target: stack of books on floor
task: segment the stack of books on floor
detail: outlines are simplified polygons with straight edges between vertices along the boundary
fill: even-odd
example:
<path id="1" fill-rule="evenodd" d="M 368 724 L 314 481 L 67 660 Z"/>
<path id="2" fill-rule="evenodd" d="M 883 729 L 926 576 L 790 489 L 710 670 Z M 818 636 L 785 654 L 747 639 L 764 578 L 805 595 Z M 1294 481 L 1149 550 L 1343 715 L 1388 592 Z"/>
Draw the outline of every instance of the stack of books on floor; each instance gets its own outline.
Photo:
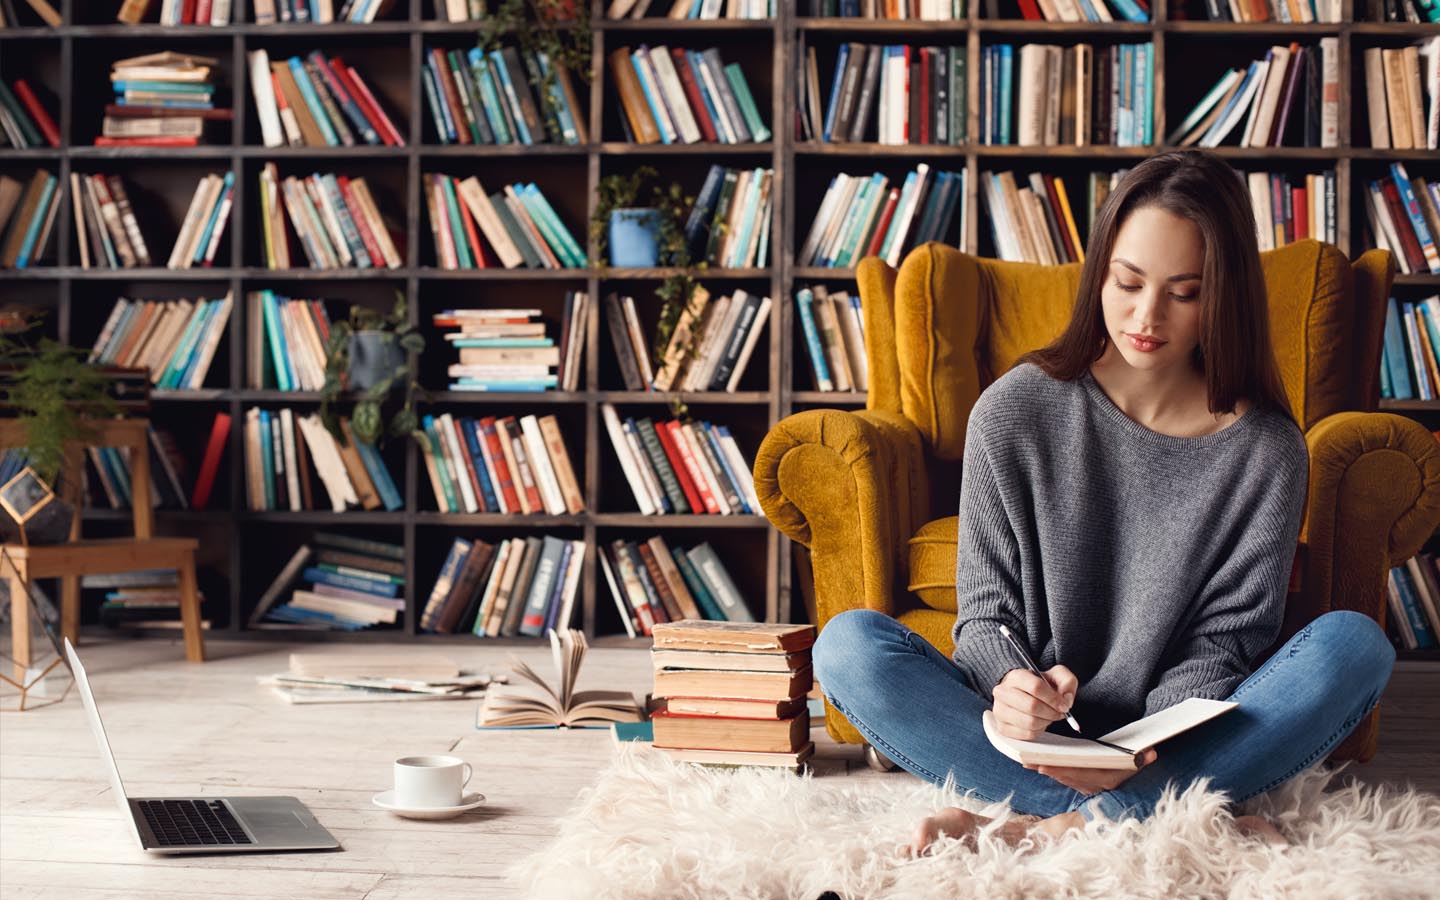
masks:
<path id="1" fill-rule="evenodd" d="M 858 293 L 852 296 L 847 290 L 831 294 L 825 284 L 799 288 L 796 293 L 796 305 L 807 350 L 814 389 L 818 391 L 868 392 L 868 365 L 864 351 L 863 317 Z"/>
<path id="2" fill-rule="evenodd" d="M 321 391 L 324 384 L 331 322 L 323 299 L 290 299 L 267 288 L 246 294 L 247 338 L 247 383 L 250 388 L 289 391 Z"/>
<path id="3" fill-rule="evenodd" d="M 347 418 L 338 419 L 343 439 L 337 439 L 326 427 L 317 413 L 301 414 L 287 407 L 271 411 L 253 407 L 246 410 L 244 428 L 245 472 L 247 509 L 254 511 L 282 510 L 299 511 L 325 509 L 341 513 L 351 506 L 392 511 L 400 509 L 404 502 L 385 463 L 375 445 L 361 442 L 354 437 Z M 313 486 L 316 481 L 324 488 L 324 496 Z"/>
<path id="4" fill-rule="evenodd" d="M 738 290 L 713 300 L 705 287 L 697 285 L 670 335 L 658 370 L 651 358 L 651 343 L 644 338 L 632 296 L 611 293 L 605 297 L 605 316 L 626 390 L 673 391 L 716 391 L 735 392 L 759 340 L 773 304 L 771 298 Z"/>
<path id="5" fill-rule="evenodd" d="M 403 137 L 358 73 L 337 56 L 326 57 L 316 49 L 304 57 L 294 56 L 272 63 L 266 50 L 258 49 L 248 54 L 251 83 L 264 146 L 349 147 L 359 145 L 405 146 Z"/>
<path id="6" fill-rule="evenodd" d="M 149 369 L 151 383 L 158 389 L 197 389 L 203 386 L 220 340 L 223 336 L 232 306 L 232 297 L 228 293 L 222 298 L 213 299 L 143 300 L 117 299 L 88 356 L 87 362 Z"/>
<path id="7" fill-rule="evenodd" d="M 1440 251 L 1436 248 L 1440 239 L 1440 180 L 1409 176 L 1404 163 L 1396 161 L 1389 164 L 1390 176 L 1368 182 L 1368 203 L 1364 204 L 1367 221 L 1377 247 L 1390 250 L 1401 274 L 1440 274 Z"/>
<path id="8" fill-rule="evenodd" d="M 1435 112 L 1440 90 L 1435 81 L 1436 66 L 1440 64 L 1440 36 L 1427 38 L 1416 44 L 1400 48 L 1367 48 L 1362 51 L 1365 79 L 1370 147 L 1380 149 L 1437 149 L 1440 145 L 1440 117 Z M 1440 7 L 1433 3 L 1428 5 L 1432 22 L 1440 22 Z"/>
<path id="9" fill-rule="evenodd" d="M 628 636 L 651 635 L 657 624 L 686 620 L 751 622 L 755 620 L 740 591 L 708 541 L 687 549 L 669 547 L 663 537 L 656 535 L 645 541 L 614 540 L 608 548 L 600 546 L 598 553 L 603 573 Z"/>
<path id="10" fill-rule="evenodd" d="M 1315 46 L 1302 46 L 1297 43 L 1271 47 L 1263 59 L 1253 60 L 1245 70 L 1230 68 L 1170 135 L 1169 142 L 1184 146 L 1216 147 L 1220 145 L 1244 118 L 1245 124 L 1237 145 L 1244 147 L 1290 146 L 1338 147 L 1339 46 L 1337 37 L 1324 37 Z"/>
<path id="11" fill-rule="evenodd" d="M 100 622 L 107 626 L 121 628 L 178 628 L 181 624 L 178 573 L 174 570 L 145 570 L 127 573 L 85 575 L 81 577 L 81 589 L 106 589 L 105 599 L 100 608 Z M 197 589 L 203 612 L 205 595 Z M 211 624 L 209 620 L 202 620 L 202 628 L 209 628 Z"/>
<path id="12" fill-rule="evenodd" d="M 217 58 L 165 51 L 117 61 L 112 65 L 111 80 L 117 102 L 106 107 L 101 136 L 95 137 L 95 144 L 105 146 L 146 146 L 169 147 L 198 145 L 206 136 L 206 122 L 230 118 L 230 110 L 218 110 L 213 103 L 215 86 L 211 82 Z"/>
<path id="13" fill-rule="evenodd" d="M 584 511 L 584 501 L 557 419 L 552 415 L 470 419 L 447 414 L 423 416 L 423 433 L 416 436 L 440 512 L 571 515 Z"/>
<path id="14" fill-rule="evenodd" d="M 812 625 L 751 623 L 747 624 L 687 620 L 656 625 L 652 650 L 654 697 L 664 699 L 663 707 L 652 715 L 654 745 L 674 759 L 714 766 L 765 766 L 800 770 L 813 752 L 807 696 L 814 682 L 810 655 L 816 632 Z"/>
<path id="15" fill-rule="evenodd" d="M 1440 645 L 1440 573 L 1435 554 L 1421 553 L 1407 560 L 1404 565 L 1392 568 L 1389 573 L 1387 594 L 1390 614 L 1386 619 L 1391 638 L 1403 649 L 1433 649 Z"/>
<path id="16" fill-rule="evenodd" d="M 151 495 L 149 501 L 153 507 L 169 509 L 186 509 L 189 505 L 183 485 L 188 478 L 186 463 L 169 431 L 157 429 L 152 425 L 148 426 Z M 128 509 L 132 507 L 133 497 L 130 475 L 130 448 L 90 446 L 85 449 L 100 492 L 90 491 L 91 500 L 96 500 L 103 495 L 113 509 Z"/>
<path id="17" fill-rule="evenodd" d="M 310 268 L 331 269 L 344 267 L 367 268 L 397 268 L 402 264 L 394 236 L 403 233 L 384 218 L 365 179 L 316 173 L 302 179 L 291 175 L 281 180 L 274 162 L 267 162 L 260 175 L 260 207 L 262 235 L 268 269 L 282 269 L 292 267 L 290 233 L 299 241 Z"/>
<path id="18" fill-rule="evenodd" d="M 404 549 L 402 545 L 330 532 L 317 532 L 312 535 L 313 546 L 307 544 L 300 546 L 255 606 L 250 619 L 250 627 L 354 631 L 379 625 L 400 626 L 404 608 Z M 308 584 L 294 589 L 285 603 L 278 602 L 297 580 Z"/>
<path id="19" fill-rule="evenodd" d="M 1049 175 L 1031 172 L 1026 187 L 1018 187 L 1014 172 L 981 172 L 981 198 L 987 211 L 993 240 L 999 258 L 1009 261 L 1023 261 L 1053 265 L 1083 261 L 1084 249 L 1063 180 Z"/>
<path id="20" fill-rule="evenodd" d="M 464 50 L 426 49 L 421 70 L 426 103 L 441 144 L 586 144 L 588 108 L 578 100 L 568 69 L 554 64 L 544 51 L 532 52 L 509 46 L 485 52 L 480 46 Z"/>
<path id="21" fill-rule="evenodd" d="M 19 149 L 36 148 L 48 145 L 52 147 L 60 147 L 59 133 L 54 120 L 41 104 L 28 83 L 23 78 L 13 81 L 13 92 L 0 79 L 0 146 L 11 146 Z"/>
<path id="22" fill-rule="evenodd" d="M 419 624 L 422 631 L 441 633 L 468 632 L 478 637 L 539 637 L 549 629 L 566 630 L 573 618 L 585 548 L 584 541 L 545 535 L 506 539 L 494 545 L 478 538 L 455 538 L 422 612 Z"/>
<path id="23" fill-rule="evenodd" d="M 367 24 L 375 21 L 377 17 L 386 15 L 394 5 L 393 0 L 254 0 L 252 5 L 255 24 L 262 25 L 281 23 L 304 23 L 323 24 L 340 23 Z"/>
<path id="24" fill-rule="evenodd" d="M 83 268 L 122 268 L 151 267 L 153 262 L 123 181 L 118 175 L 86 174 L 71 172 L 72 200 L 76 208 L 74 225 Z"/>
<path id="25" fill-rule="evenodd" d="M 966 126 L 966 49 L 961 46 L 936 46 L 918 47 L 847 42 L 839 45 L 834 71 L 825 90 L 820 78 L 816 50 L 812 45 L 797 58 L 797 104 L 803 140 L 833 143 L 876 141 L 888 145 L 915 144 L 957 145 L 963 142 Z M 829 96 L 822 110 L 821 96 Z"/>
<path id="26" fill-rule="evenodd" d="M 1394 296 L 1388 299 L 1381 367 L 1381 394 L 1382 398 L 1433 400 L 1440 396 L 1440 295 L 1415 301 L 1398 301 Z"/>
<path id="27" fill-rule="evenodd" d="M 771 140 L 771 129 L 763 122 L 742 69 L 735 63 L 725 64 L 714 46 L 703 51 L 644 45 L 635 50 L 623 45 L 607 55 L 624 115 L 619 118 L 627 143 L 758 143 Z"/>
<path id="28" fill-rule="evenodd" d="M 459 361 L 447 369 L 450 391 L 533 391 L 555 389 L 574 392 L 580 385 L 580 366 L 584 343 L 583 327 L 588 315 L 589 293 L 567 289 L 562 311 L 556 370 L 553 374 L 549 362 L 485 360 L 467 363 L 465 349 L 551 347 L 556 345 L 554 338 L 547 336 L 540 309 L 447 309 L 435 314 L 431 321 L 437 328 L 458 330 L 445 332 L 445 340 L 461 351 Z M 536 343 L 513 343 L 522 340 Z"/>
<path id="29" fill-rule="evenodd" d="M 46 170 L 37 168 L 26 184 L 5 174 L 0 174 L 0 240 L 0 268 L 24 268 L 47 256 L 49 239 L 59 206 L 60 195 L 57 176 Z"/>
<path id="30" fill-rule="evenodd" d="M 490 683 L 507 681 L 505 677 L 493 678 L 487 674 L 463 671 L 451 660 L 428 651 L 386 651 L 357 653 L 291 653 L 287 672 L 258 677 L 259 683 L 272 688 L 279 697 L 292 704 L 368 702 L 407 702 L 466 699 L 482 696 Z"/>
<path id="31" fill-rule="evenodd" d="M 728 428 L 703 421 L 682 423 L 678 420 L 655 422 L 649 417 L 621 419 L 612 403 L 603 403 L 601 409 L 607 432 L 641 514 L 760 514 L 750 469 Z"/>
<path id="32" fill-rule="evenodd" d="M 831 180 L 805 242 L 795 260 L 796 266 L 851 267 L 865 256 L 878 255 L 897 268 L 905 252 L 928 241 L 937 240 L 954 245 L 967 226 L 968 209 L 965 200 L 966 171 L 934 172 L 928 163 L 920 163 L 914 171 L 908 173 L 901 187 L 891 186 L 889 177 L 877 172 L 868 177 L 839 173 Z M 952 226 L 958 208 L 961 231 L 957 233 Z"/>

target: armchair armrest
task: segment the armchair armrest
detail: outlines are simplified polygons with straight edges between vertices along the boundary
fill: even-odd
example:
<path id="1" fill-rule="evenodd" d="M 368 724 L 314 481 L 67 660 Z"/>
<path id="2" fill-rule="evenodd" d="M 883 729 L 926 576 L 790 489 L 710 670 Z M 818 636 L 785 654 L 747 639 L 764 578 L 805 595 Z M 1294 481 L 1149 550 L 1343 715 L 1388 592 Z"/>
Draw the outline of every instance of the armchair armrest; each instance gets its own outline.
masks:
<path id="1" fill-rule="evenodd" d="M 907 539 L 928 516 L 928 482 L 920 431 L 899 413 L 871 410 L 853 412 L 825 409 L 798 412 L 779 422 L 765 438 L 757 452 L 753 470 L 755 488 L 764 513 L 780 532 L 812 551 L 818 624 L 822 629 L 830 617 L 848 608 L 868 608 L 892 614 L 908 580 Z"/>
<path id="2" fill-rule="evenodd" d="M 1307 513 L 1300 537 L 1306 548 L 1302 591 L 1313 614 L 1336 609 L 1355 609 L 1384 624 L 1387 571 L 1416 553 L 1440 524 L 1440 442 L 1418 422 L 1388 413 L 1341 412 L 1322 419 L 1306 435 L 1310 456 L 1310 478 Z"/>

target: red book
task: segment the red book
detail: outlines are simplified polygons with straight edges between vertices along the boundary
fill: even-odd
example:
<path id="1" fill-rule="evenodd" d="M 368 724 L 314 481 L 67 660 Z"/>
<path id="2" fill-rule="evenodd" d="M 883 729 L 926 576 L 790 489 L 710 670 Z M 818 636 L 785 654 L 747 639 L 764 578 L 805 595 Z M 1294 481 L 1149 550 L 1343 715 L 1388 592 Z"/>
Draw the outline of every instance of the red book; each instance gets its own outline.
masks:
<path id="1" fill-rule="evenodd" d="M 323 343 L 328 344 L 330 335 L 328 327 L 328 322 L 323 305 L 323 301 L 317 299 L 310 301 L 315 326 Z"/>
<path id="2" fill-rule="evenodd" d="M 458 144 L 471 144 L 473 139 L 465 118 L 464 108 L 460 101 L 459 93 L 454 78 L 454 73 L 446 54 L 440 48 L 432 48 L 431 53 L 435 68 L 433 73 L 437 75 L 437 86 L 444 102 L 450 109 L 455 122 Z"/>
<path id="3" fill-rule="evenodd" d="M 909 76 L 911 60 L 911 47 L 905 45 L 903 49 L 904 71 L 906 75 L 903 82 L 903 90 L 901 100 L 901 109 L 906 112 L 900 137 L 901 143 L 910 143 L 914 123 L 909 121 L 908 111 L 910 107 L 910 94 L 916 87 L 909 82 Z"/>
<path id="4" fill-rule="evenodd" d="M 228 413 L 218 412 L 215 418 L 190 503 L 192 509 L 201 510 L 206 508 L 212 490 L 219 464 L 222 459 L 232 419 Z"/>
<path id="5" fill-rule="evenodd" d="M 351 89 L 351 95 L 360 105 L 365 115 L 374 124 L 386 146 L 405 146 L 405 141 L 367 86 L 356 72 L 345 64 L 340 58 L 335 57 L 330 61 L 341 82 Z"/>
<path id="6" fill-rule="evenodd" d="M 1310 237 L 1309 228 L 1308 192 L 1306 187 L 1296 187 L 1291 189 L 1292 203 L 1292 208 L 1295 214 L 1294 229 L 1294 240 L 1299 241 Z"/>
<path id="7" fill-rule="evenodd" d="M 891 188 L 884 207 L 882 211 L 870 245 L 863 256 L 876 256 L 883 245 L 886 233 L 897 206 L 899 198 L 899 188 Z"/>
<path id="8" fill-rule="evenodd" d="M 133 106 L 118 104 L 105 104 L 104 111 L 105 116 L 128 118 L 181 117 L 199 117 L 204 119 L 230 121 L 233 117 L 233 111 L 229 109 L 194 109 L 178 107 L 148 106 Z"/>
<path id="9" fill-rule="evenodd" d="M 1043 21 L 1043 16 L 1035 0 L 1019 0 L 1020 9 L 1025 20 L 1038 21 Z"/>
<path id="10" fill-rule="evenodd" d="M 524 490 L 527 503 L 532 511 L 544 513 L 544 505 L 538 486 L 538 472 L 523 440 L 520 426 L 515 416 L 507 416 L 497 422 L 497 426 L 505 429 L 501 434 L 511 441 L 512 453 L 517 457 L 517 465 L 523 462 L 530 476 L 529 484 L 525 482 L 523 470 L 520 476 L 519 488 Z"/>
<path id="11" fill-rule="evenodd" d="M 467 204 L 461 200 L 457 205 L 465 234 L 472 256 L 475 260 L 475 268 L 488 268 L 481 250 L 481 244 L 476 227 Z M 459 195 L 459 178 L 450 177 L 457 195 Z"/>
<path id="12" fill-rule="evenodd" d="M 210 20 L 212 5 L 212 0 L 197 0 L 193 9 L 194 20 L 187 20 L 187 24 L 197 24 L 206 25 L 210 24 Z M 191 8 L 191 4 L 187 2 L 185 7 L 188 12 Z"/>
<path id="13" fill-rule="evenodd" d="M 181 20 L 180 24 L 195 24 L 196 0 L 184 0 L 181 13 Z M 208 6 L 208 0 L 206 1 Z"/>
<path id="14" fill-rule="evenodd" d="M 1050 208 L 1054 211 L 1059 229 L 1067 254 L 1067 259 L 1071 261 L 1080 261 L 1080 255 L 1074 243 L 1073 238 L 1061 212 L 1062 209 L 1055 186 L 1055 177 L 1051 175 L 1043 175 L 1042 180 L 1046 188 Z"/>
<path id="15" fill-rule="evenodd" d="M 25 80 L 17 79 L 14 83 L 14 93 L 24 105 L 35 123 L 44 135 L 48 143 L 53 147 L 60 147 L 60 138 L 58 130 L 53 120 L 46 112 Z"/>
<path id="16" fill-rule="evenodd" d="M 480 483 L 475 461 L 471 456 L 465 434 L 465 428 L 463 420 L 452 416 L 450 422 L 454 431 L 461 458 L 456 464 L 463 467 L 462 477 L 466 477 L 470 483 L 481 513 L 497 512 L 488 508 Z"/>
<path id="17" fill-rule="evenodd" d="M 703 502 L 691 478 L 678 449 L 675 445 L 675 437 L 666 425 L 670 423 L 662 422 L 655 425 L 656 434 L 686 497 L 692 512 L 698 513 L 704 509 Z"/>
<path id="18" fill-rule="evenodd" d="M 361 240 L 375 268 L 387 268 L 385 258 L 370 226 L 369 219 L 363 214 L 363 209 L 356 199 L 351 188 L 348 176 L 341 175 L 336 178 L 343 199 L 354 221 Z"/>
<path id="19" fill-rule="evenodd" d="M 681 81 L 687 99 L 706 141 L 718 142 L 718 135 L 702 96 L 687 54 L 683 48 L 672 48 L 671 52 L 674 64 Z"/>
<path id="20" fill-rule="evenodd" d="M 1422 273 L 1428 272 L 1428 267 L 1424 259 L 1423 252 L 1399 195 L 1397 186 L 1391 177 L 1387 177 L 1378 182 L 1387 211 L 1401 245 L 1402 251 L 1413 272 Z"/>
<path id="21" fill-rule="evenodd" d="M 701 505 L 695 508 L 696 513 L 720 514 L 720 507 L 703 476 L 700 469 L 701 463 L 684 440 L 680 437 L 679 431 L 682 427 L 678 421 L 672 420 L 662 423 L 670 432 L 672 440 L 680 454 L 684 465 L 701 500 Z"/>
<path id="22" fill-rule="evenodd" d="M 504 499 L 506 508 L 514 514 L 520 510 L 520 503 L 514 480 L 505 459 L 501 445 L 501 438 L 496 428 L 496 418 L 486 417 L 479 420 L 484 440 L 484 447 L 488 449 L 494 482 Z"/>
<path id="23" fill-rule="evenodd" d="M 99 136 L 94 139 L 94 146 L 133 146 L 168 147 L 197 146 L 199 141 L 198 137 L 130 137 L 114 138 Z"/>

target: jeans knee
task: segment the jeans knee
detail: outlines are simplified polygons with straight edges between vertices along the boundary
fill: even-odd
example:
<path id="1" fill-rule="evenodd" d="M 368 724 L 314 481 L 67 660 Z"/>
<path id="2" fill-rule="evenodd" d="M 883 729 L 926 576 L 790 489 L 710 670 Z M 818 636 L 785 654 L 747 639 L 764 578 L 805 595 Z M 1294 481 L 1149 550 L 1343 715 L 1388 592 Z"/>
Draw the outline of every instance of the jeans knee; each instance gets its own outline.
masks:
<path id="1" fill-rule="evenodd" d="M 878 627 L 894 620 L 880 612 L 868 609 L 852 609 L 840 613 L 829 620 L 819 634 L 812 648 L 812 665 L 815 676 L 824 686 L 840 680 L 846 672 L 865 668 L 859 664 L 869 646 L 874 643 L 880 632 Z"/>
<path id="2" fill-rule="evenodd" d="M 1318 617 L 1311 625 L 1313 639 L 1318 639 L 1326 645 L 1328 660 L 1337 672 L 1343 672 L 1347 681 L 1369 684 L 1378 692 L 1388 683 L 1396 657 L 1396 652 L 1382 626 L 1369 616 L 1353 610 L 1334 610 Z"/>

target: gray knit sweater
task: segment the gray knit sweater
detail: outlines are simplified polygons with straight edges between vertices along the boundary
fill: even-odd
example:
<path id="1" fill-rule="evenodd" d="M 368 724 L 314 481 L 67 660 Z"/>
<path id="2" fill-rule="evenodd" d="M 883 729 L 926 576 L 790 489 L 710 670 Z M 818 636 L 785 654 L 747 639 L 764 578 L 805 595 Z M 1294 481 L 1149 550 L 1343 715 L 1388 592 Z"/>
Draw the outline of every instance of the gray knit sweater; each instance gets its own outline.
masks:
<path id="1" fill-rule="evenodd" d="M 1041 671 L 1063 663 L 1080 681 L 1073 714 L 1091 738 L 1192 697 L 1224 699 L 1263 661 L 1255 658 L 1278 638 L 1307 488 L 1308 453 L 1300 430 L 1282 414 L 1256 406 L 1220 432 L 1194 438 L 1163 436 L 1128 418 L 1087 374 L 1073 383 L 1053 379 L 1032 364 L 1011 369 L 982 393 L 969 417 L 961 484 L 954 660 L 988 701 L 1007 671 L 1021 666 L 997 629 L 1002 622 L 1023 638 Z"/>

